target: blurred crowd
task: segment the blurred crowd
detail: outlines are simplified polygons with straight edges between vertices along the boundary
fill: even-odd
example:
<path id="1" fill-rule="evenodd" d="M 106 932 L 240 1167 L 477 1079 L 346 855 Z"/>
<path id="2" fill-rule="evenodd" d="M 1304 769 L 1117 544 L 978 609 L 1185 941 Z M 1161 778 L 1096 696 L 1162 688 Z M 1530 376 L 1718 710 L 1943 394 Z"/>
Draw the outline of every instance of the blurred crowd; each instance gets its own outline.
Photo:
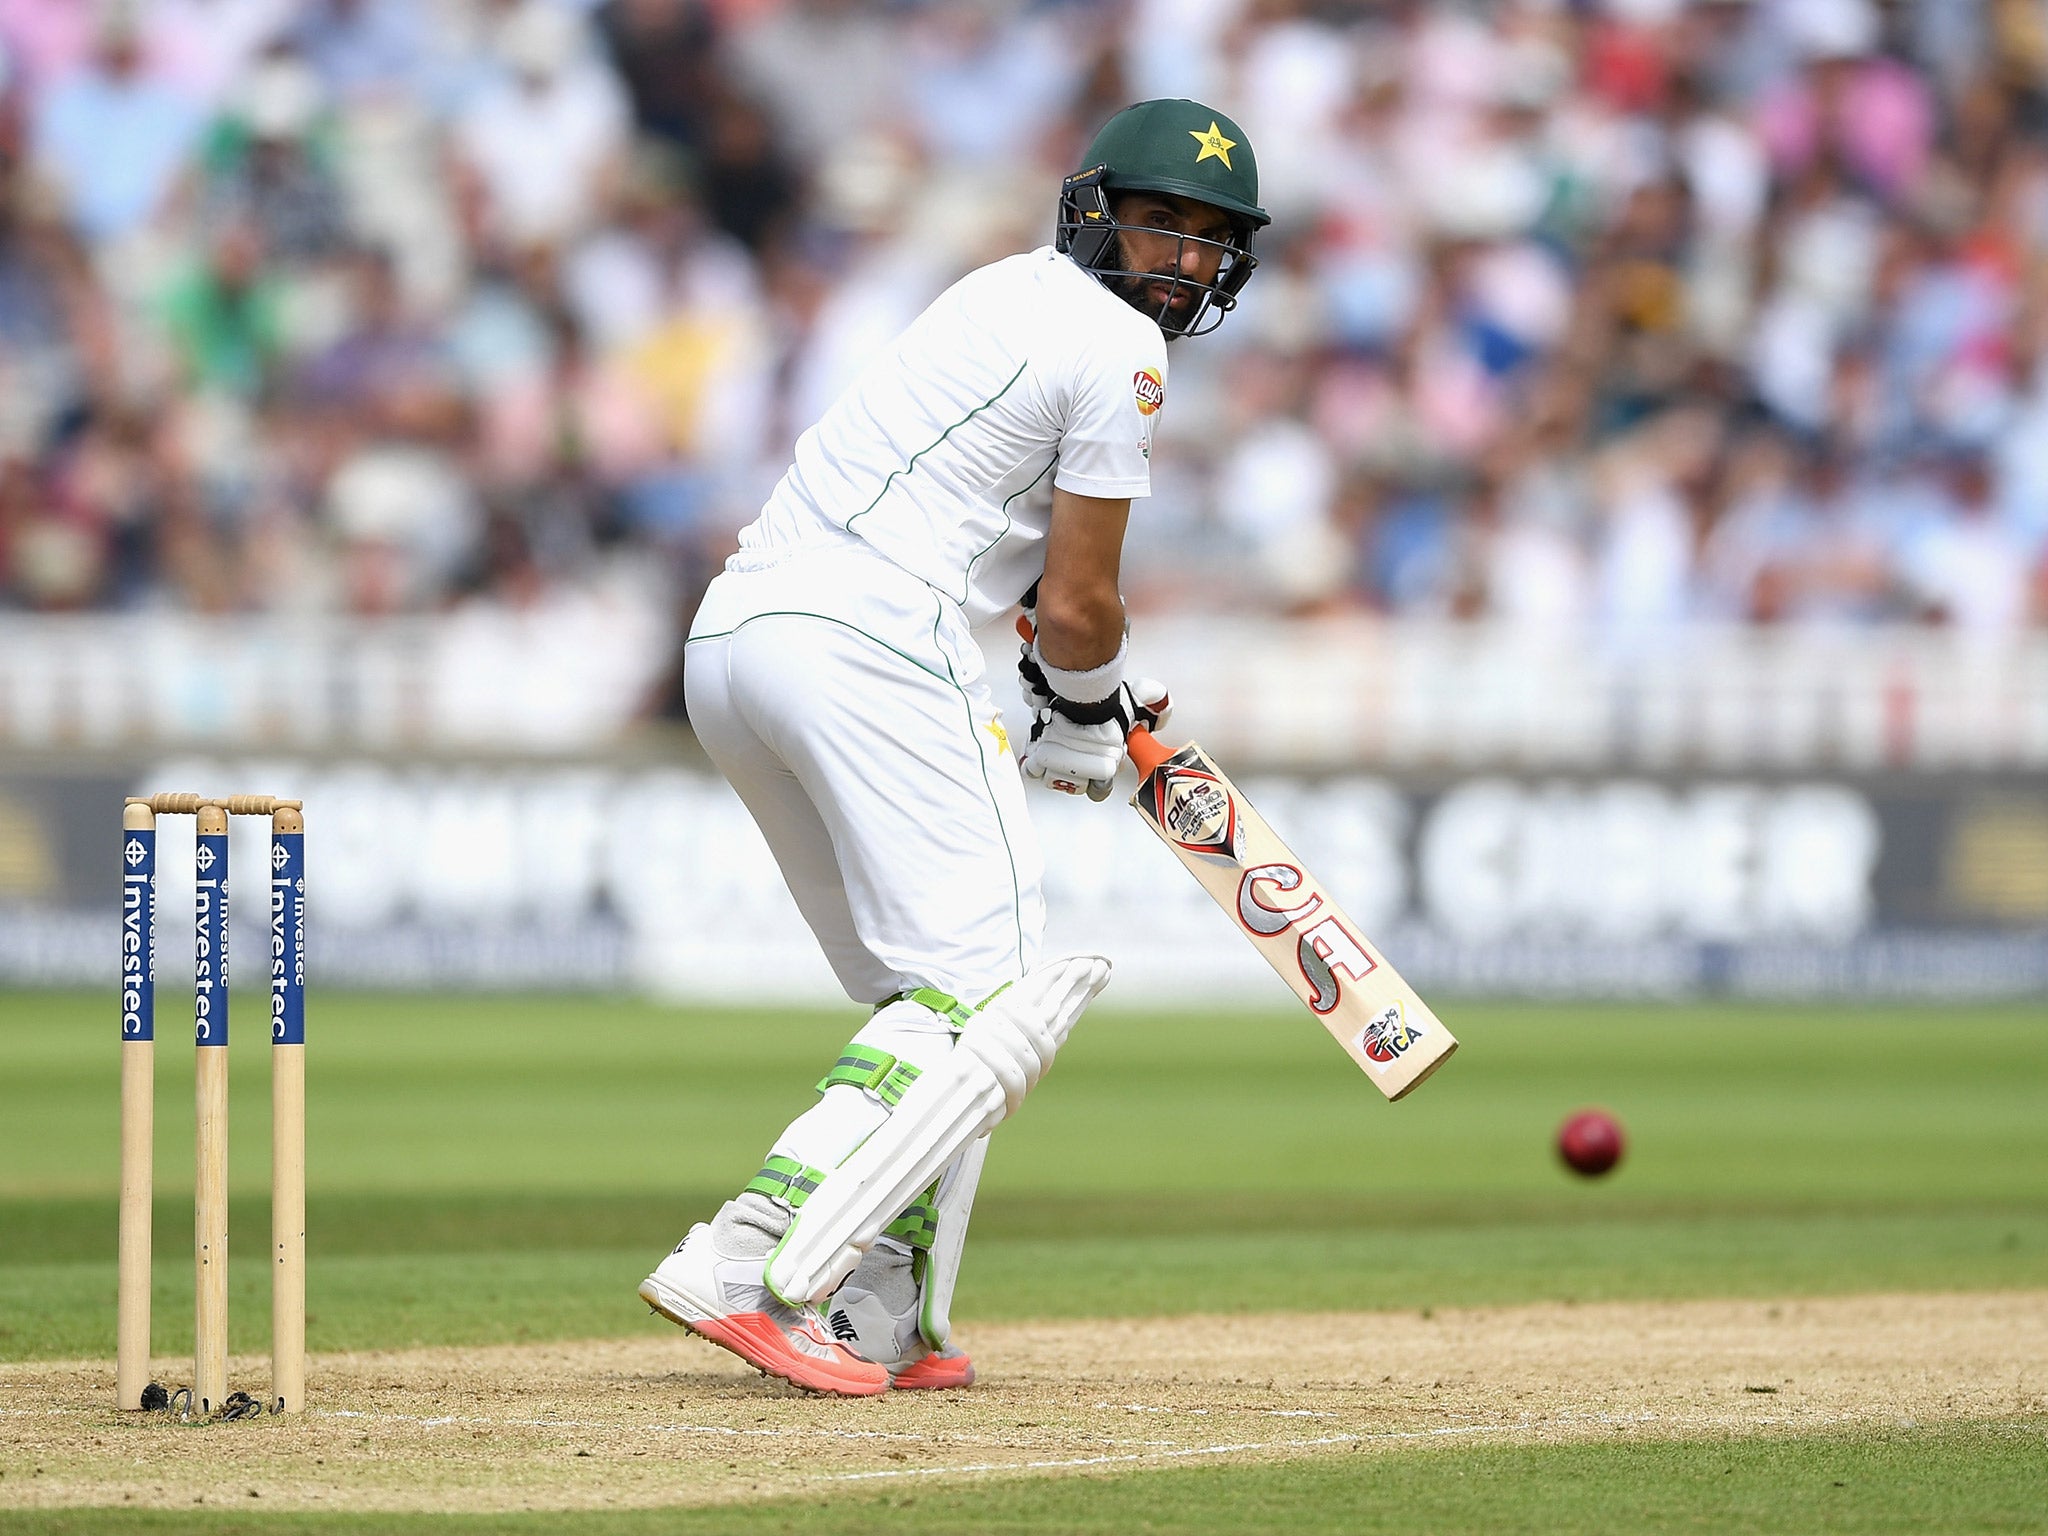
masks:
<path id="1" fill-rule="evenodd" d="M 792 443 L 872 351 L 966 269 L 1049 240 L 1058 180 L 1113 109 L 1149 95 L 1194 95 L 1238 116 L 1257 150 L 1272 226 L 1243 306 L 1216 335 L 1174 346 L 1151 499 L 1136 508 L 1125 579 L 1134 608 L 1260 613 L 1368 610 L 1584 629 L 1624 646 L 1691 618 L 1775 624 L 1916 620 L 1993 636 L 2048 622 L 2048 14 L 2042 0 L 1357 0 L 0 0 L 0 608 L 385 613 L 638 604 L 678 623 L 784 467 Z"/>

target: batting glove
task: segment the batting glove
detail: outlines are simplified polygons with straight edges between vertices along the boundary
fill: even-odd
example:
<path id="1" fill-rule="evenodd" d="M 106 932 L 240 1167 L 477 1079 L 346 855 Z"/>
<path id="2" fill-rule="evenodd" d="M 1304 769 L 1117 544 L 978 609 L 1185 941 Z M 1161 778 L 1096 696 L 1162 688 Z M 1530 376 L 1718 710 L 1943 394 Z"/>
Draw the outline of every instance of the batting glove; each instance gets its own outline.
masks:
<path id="1" fill-rule="evenodd" d="M 1040 704 L 1032 697 L 1033 685 L 1025 669 L 1038 667 L 1028 651 L 1019 673 L 1025 678 L 1026 698 L 1034 704 L 1030 744 L 1019 765 L 1026 776 L 1044 780 L 1049 787 L 1068 794 L 1083 794 L 1098 802 L 1107 798 L 1125 753 L 1125 740 L 1133 726 L 1157 729 L 1172 709 L 1164 684 L 1142 678 L 1120 683 L 1107 698 L 1082 704 L 1049 692 L 1041 670 L 1035 687 L 1047 702 Z"/>

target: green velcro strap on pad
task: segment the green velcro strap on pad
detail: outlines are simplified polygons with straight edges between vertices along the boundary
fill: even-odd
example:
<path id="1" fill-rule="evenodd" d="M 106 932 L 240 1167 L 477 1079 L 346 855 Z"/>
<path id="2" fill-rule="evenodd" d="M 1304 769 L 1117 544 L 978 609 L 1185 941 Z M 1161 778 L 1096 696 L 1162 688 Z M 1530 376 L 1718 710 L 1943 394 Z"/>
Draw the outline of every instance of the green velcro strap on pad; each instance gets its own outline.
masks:
<path id="1" fill-rule="evenodd" d="M 844 1085 L 868 1089 L 875 1088 L 897 1064 L 897 1057 L 854 1043 L 848 1045 L 830 1070 L 816 1085 L 816 1090 L 821 1094 L 831 1087 Z"/>
<path id="2" fill-rule="evenodd" d="M 903 1242 L 919 1253 L 927 1252 L 936 1240 L 937 1214 L 935 1203 L 937 1187 L 936 1182 L 884 1230 L 884 1234 Z"/>
<path id="3" fill-rule="evenodd" d="M 921 1074 L 920 1069 L 907 1062 L 897 1061 L 888 1074 L 874 1090 L 885 1105 L 891 1108 L 895 1107 L 905 1091 Z"/>
<path id="4" fill-rule="evenodd" d="M 952 995 L 933 988 L 921 988 L 897 993 L 883 999 L 874 1006 L 873 1013 L 878 1013 L 897 1002 L 912 1001 L 945 1018 L 956 1030 L 965 1027 L 975 1015 L 1013 984 L 1006 982 L 981 1002 L 970 1007 Z"/>
<path id="5" fill-rule="evenodd" d="M 973 1011 L 952 995 L 930 988 L 917 988 L 908 993 L 906 997 L 946 1019 L 956 1029 L 964 1027 L 971 1020 Z"/>
<path id="6" fill-rule="evenodd" d="M 892 1055 L 855 1043 L 848 1046 L 840 1058 L 815 1087 L 820 1094 L 835 1086 L 849 1086 L 872 1092 L 886 1105 L 893 1108 L 909 1085 L 921 1075 L 919 1068 Z"/>
<path id="7" fill-rule="evenodd" d="M 792 1211 L 801 1207 L 825 1176 L 823 1171 L 784 1157 L 771 1155 L 762 1169 L 745 1187 L 745 1192 L 757 1193 L 785 1203 Z"/>

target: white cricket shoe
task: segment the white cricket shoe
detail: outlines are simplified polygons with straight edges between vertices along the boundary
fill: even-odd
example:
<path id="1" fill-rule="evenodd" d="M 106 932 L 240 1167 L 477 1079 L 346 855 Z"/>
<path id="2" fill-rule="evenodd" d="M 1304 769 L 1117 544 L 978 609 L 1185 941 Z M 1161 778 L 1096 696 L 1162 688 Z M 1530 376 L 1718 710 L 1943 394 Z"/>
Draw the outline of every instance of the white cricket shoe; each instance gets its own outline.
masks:
<path id="1" fill-rule="evenodd" d="M 709 1224 L 699 1223 L 639 1287 L 638 1294 L 661 1315 L 733 1353 L 764 1372 L 810 1391 L 847 1396 L 877 1395 L 890 1389 L 890 1371 L 861 1357 L 830 1337 L 814 1311 L 786 1306 L 769 1291 L 764 1282 L 765 1258 L 730 1258 L 717 1251 Z"/>

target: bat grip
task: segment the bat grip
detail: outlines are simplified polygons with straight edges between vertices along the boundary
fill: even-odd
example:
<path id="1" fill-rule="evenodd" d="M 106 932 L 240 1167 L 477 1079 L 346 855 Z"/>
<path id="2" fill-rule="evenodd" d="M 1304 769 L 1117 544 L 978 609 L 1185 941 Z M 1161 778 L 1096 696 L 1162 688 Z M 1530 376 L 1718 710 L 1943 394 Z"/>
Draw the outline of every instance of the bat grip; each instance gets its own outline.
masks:
<path id="1" fill-rule="evenodd" d="M 1170 758 L 1174 749 L 1161 744 L 1144 726 L 1134 726 L 1126 738 L 1126 749 L 1141 779 Z"/>

